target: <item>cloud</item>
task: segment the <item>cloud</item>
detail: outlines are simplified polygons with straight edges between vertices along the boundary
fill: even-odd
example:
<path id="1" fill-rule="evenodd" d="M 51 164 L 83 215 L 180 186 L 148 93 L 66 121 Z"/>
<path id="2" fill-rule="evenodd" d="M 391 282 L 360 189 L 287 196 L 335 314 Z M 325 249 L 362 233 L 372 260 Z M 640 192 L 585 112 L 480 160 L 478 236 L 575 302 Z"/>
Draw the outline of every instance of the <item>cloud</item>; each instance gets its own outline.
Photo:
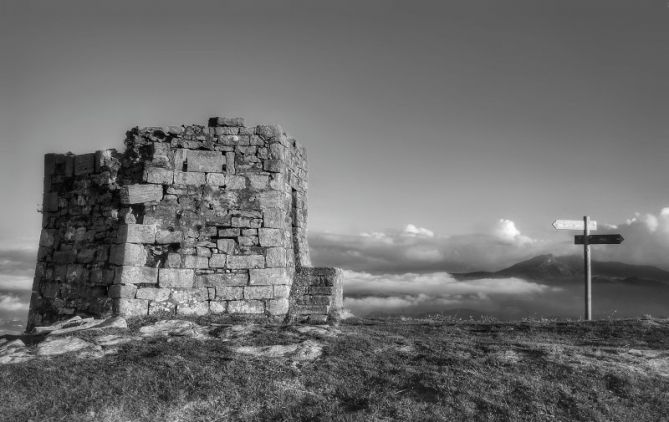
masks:
<path id="1" fill-rule="evenodd" d="M 562 289 L 516 278 L 494 279 L 482 279 L 466 281 L 458 281 L 445 271 L 426 274 L 407 273 L 403 274 L 375 274 L 344 270 L 344 306 L 357 315 L 382 314 L 414 314 L 447 311 L 457 309 L 466 309 L 501 314 L 500 306 L 509 301 L 532 301 L 538 296 L 561 291 Z"/>
<path id="2" fill-rule="evenodd" d="M 569 243 L 563 236 L 549 242 L 534 240 L 522 234 L 512 220 L 502 219 L 489 227 L 487 233 L 452 236 L 441 236 L 429 229 L 411 224 L 398 231 L 363 233 L 359 235 L 342 235 L 330 233 L 311 233 L 309 239 L 313 262 L 318 265 L 330 265 L 360 271 L 394 273 L 421 272 L 462 272 L 480 270 L 498 270 L 542 253 L 554 253 Z"/>
<path id="3" fill-rule="evenodd" d="M 438 272 L 423 274 L 414 273 L 396 274 L 375 274 L 344 270 L 345 289 L 347 296 L 359 296 L 372 295 L 389 296 L 425 294 L 431 296 L 450 297 L 454 295 L 483 294 L 519 294 L 540 293 L 548 287 L 516 278 L 496 279 L 482 279 L 467 281 L 458 281 L 451 274 L 444 272 Z"/>
<path id="4" fill-rule="evenodd" d="M 522 245 L 533 243 L 534 240 L 522 234 L 517 228 L 514 222 L 508 219 L 503 218 L 498 220 L 492 231 L 493 235 L 503 242 Z"/>
<path id="5" fill-rule="evenodd" d="M 594 259 L 618 261 L 634 264 L 654 265 L 669 270 L 669 207 L 664 207 L 656 214 L 648 213 L 644 214 L 638 213 L 621 224 L 613 225 L 603 225 L 596 233 L 600 234 L 609 233 L 621 233 L 625 240 L 619 245 L 604 245 L 594 246 L 592 251 Z"/>
<path id="6" fill-rule="evenodd" d="M 29 304 L 23 301 L 17 296 L 4 294 L 0 294 L 0 312 L 5 313 L 13 313 L 21 311 L 25 311 L 27 312 Z"/>
<path id="7" fill-rule="evenodd" d="M 36 258 L 37 253 L 35 249 L 0 249 L 0 274 L 11 275 L 32 276 L 35 268 Z"/>
<path id="8" fill-rule="evenodd" d="M 412 224 L 408 224 L 403 231 L 402 234 L 406 236 L 413 237 L 426 237 L 431 238 L 435 236 L 434 232 L 428 229 L 422 227 L 418 227 Z"/>
<path id="9" fill-rule="evenodd" d="M 24 276 L 8 275 L 0 273 L 0 290 L 29 290 L 32 288 L 32 284 L 33 280 L 32 276 Z"/>
<path id="10" fill-rule="evenodd" d="M 21 248 L 19 249 L 0 249 L 0 290 L 23 290 L 30 289 L 32 285 L 32 281 L 35 269 L 36 257 L 36 251 L 33 249 Z"/>

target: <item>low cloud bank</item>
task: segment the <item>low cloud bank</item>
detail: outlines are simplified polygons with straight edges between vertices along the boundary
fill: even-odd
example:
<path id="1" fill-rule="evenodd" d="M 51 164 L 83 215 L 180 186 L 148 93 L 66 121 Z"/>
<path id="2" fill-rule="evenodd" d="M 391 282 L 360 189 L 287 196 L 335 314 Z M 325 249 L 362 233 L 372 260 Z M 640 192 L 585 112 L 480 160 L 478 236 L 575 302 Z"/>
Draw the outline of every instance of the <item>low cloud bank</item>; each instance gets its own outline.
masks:
<path id="1" fill-rule="evenodd" d="M 32 276 L 20 276 L 14 275 L 0 274 L 0 290 L 29 290 L 32 288 L 32 284 L 33 280 Z"/>
<path id="2" fill-rule="evenodd" d="M 408 273 L 404 274 L 375 274 L 346 270 L 344 274 L 344 304 L 353 314 L 361 316 L 379 314 L 398 314 L 407 315 L 465 310 L 491 314 L 504 318 L 532 311 L 520 303 L 533 302 L 538 298 L 560 292 L 562 289 L 516 278 L 494 279 L 485 279 L 458 281 L 446 272 L 440 272 L 425 274 Z"/>
<path id="3" fill-rule="evenodd" d="M 30 296 L 30 291 L 8 292 L 4 292 L 0 291 L 0 335 L 9 333 L 14 334 L 18 334 L 25 328 L 28 312 Z"/>
<path id="4" fill-rule="evenodd" d="M 24 311 L 27 312 L 29 304 L 27 301 L 22 301 L 19 297 L 12 295 L 4 294 L 0 294 L 0 312 L 11 313 L 20 312 Z"/>

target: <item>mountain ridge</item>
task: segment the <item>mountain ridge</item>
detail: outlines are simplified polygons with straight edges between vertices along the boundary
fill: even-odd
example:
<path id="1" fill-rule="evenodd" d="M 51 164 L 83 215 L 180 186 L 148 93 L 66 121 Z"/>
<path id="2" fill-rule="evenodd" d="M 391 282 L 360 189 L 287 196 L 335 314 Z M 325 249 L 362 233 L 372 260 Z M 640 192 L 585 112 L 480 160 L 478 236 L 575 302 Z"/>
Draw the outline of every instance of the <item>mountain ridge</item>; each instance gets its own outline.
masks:
<path id="1" fill-rule="evenodd" d="M 570 255 L 556 256 L 552 254 L 543 254 L 517 263 L 498 271 L 490 272 L 481 271 L 464 273 L 452 273 L 455 278 L 461 280 L 466 280 L 478 278 L 496 278 L 515 277 L 536 280 L 567 281 L 582 281 L 584 270 L 583 258 L 578 255 Z M 593 278 L 602 278 L 626 281 L 654 281 L 669 284 L 669 272 L 653 266 L 629 264 L 615 261 L 592 261 L 592 272 Z"/>

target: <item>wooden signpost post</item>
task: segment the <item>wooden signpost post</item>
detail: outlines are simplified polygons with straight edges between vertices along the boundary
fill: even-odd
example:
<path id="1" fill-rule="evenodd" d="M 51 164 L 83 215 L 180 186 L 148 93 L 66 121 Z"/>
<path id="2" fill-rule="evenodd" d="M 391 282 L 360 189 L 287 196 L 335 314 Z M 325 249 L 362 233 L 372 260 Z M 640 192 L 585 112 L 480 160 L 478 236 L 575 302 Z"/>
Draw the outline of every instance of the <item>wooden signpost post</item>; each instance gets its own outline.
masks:
<path id="1" fill-rule="evenodd" d="M 597 222 L 590 220 L 589 216 L 584 216 L 582 220 L 554 220 L 553 227 L 558 230 L 582 230 L 584 235 L 576 235 L 574 240 L 577 245 L 584 244 L 584 260 L 585 282 L 585 320 L 592 320 L 592 303 L 591 274 L 590 244 L 620 244 L 624 239 L 620 234 L 602 235 L 590 235 L 591 230 L 597 230 Z"/>

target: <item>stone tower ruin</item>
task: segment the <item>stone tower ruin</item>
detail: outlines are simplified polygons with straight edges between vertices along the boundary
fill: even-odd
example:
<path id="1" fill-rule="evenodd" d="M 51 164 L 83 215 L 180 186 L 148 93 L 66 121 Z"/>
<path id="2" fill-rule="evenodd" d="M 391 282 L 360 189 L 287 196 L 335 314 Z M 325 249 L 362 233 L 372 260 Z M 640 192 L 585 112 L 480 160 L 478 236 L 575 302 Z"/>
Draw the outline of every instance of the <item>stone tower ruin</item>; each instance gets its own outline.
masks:
<path id="1" fill-rule="evenodd" d="M 335 268 L 311 268 L 307 236 L 307 165 L 305 149 L 276 125 L 246 127 L 242 118 L 210 118 L 208 125 L 135 128 L 126 133 L 125 151 L 108 150 L 82 155 L 46 154 L 45 166 L 42 228 L 27 329 L 76 315 L 102 317 L 114 315 L 137 316 L 161 312 L 173 315 L 201 315 L 208 314 L 261 315 L 293 321 L 325 322 L 338 314 L 342 305 L 341 273 Z"/>

